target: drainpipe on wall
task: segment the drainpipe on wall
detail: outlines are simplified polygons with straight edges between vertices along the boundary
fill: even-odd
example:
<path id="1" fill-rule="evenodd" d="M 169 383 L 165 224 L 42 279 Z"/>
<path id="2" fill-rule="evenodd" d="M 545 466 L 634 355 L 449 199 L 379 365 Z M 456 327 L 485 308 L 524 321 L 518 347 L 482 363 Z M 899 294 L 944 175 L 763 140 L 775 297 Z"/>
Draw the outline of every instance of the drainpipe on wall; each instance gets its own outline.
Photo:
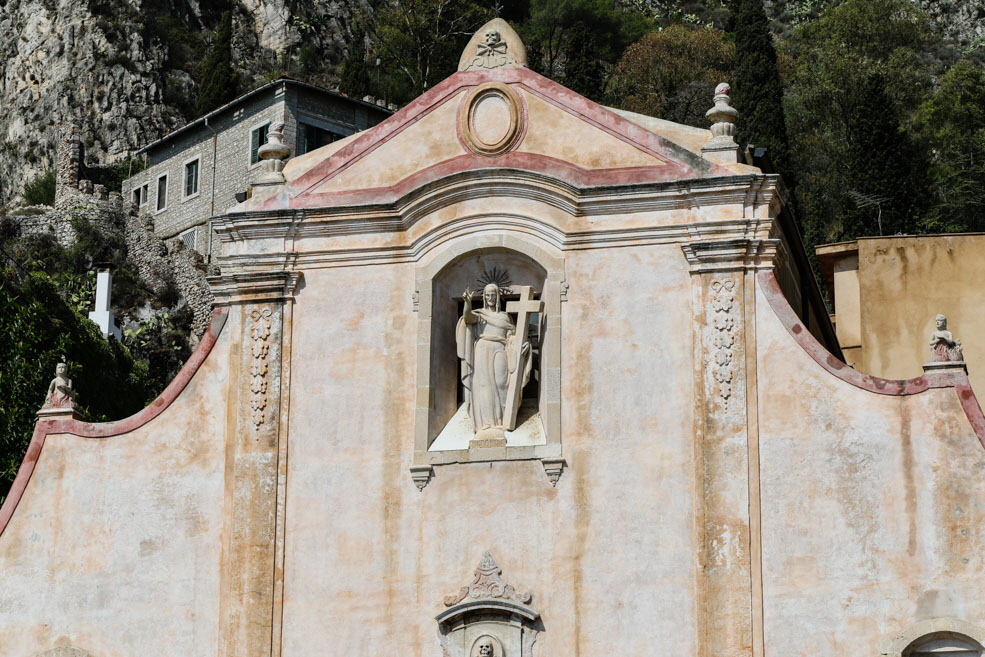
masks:
<path id="1" fill-rule="evenodd" d="M 214 207 L 215 197 L 216 162 L 217 150 L 217 133 L 209 124 L 207 116 L 204 121 L 204 125 L 213 133 L 213 150 L 211 167 L 210 206 L 208 226 L 208 232 L 207 263 L 211 264 L 212 260 L 213 240 L 212 218 L 215 213 Z"/>

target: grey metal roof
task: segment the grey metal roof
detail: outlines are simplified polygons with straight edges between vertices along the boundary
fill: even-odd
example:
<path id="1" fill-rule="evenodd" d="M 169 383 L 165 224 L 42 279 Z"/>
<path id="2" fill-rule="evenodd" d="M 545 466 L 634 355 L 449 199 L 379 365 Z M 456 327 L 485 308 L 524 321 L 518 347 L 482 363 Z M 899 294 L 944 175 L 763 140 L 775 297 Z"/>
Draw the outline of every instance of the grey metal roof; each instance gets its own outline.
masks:
<path id="1" fill-rule="evenodd" d="M 225 104 L 168 133 L 164 136 L 136 151 L 137 156 L 170 140 L 200 124 L 204 124 L 209 118 L 216 116 L 231 109 L 258 94 L 279 84 L 291 85 L 310 90 L 329 96 L 366 107 L 376 111 L 391 114 L 387 108 L 314 85 L 286 77 L 281 77 L 242 94 Z"/>

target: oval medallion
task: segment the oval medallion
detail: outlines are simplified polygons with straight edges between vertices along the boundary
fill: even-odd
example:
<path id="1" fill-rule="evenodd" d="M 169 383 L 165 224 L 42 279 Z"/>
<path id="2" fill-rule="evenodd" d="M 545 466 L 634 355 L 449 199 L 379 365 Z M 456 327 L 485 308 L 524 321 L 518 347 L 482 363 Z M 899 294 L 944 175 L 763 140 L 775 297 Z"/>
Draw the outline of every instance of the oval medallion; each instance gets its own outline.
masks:
<path id="1" fill-rule="evenodd" d="M 461 107 L 459 119 L 459 134 L 464 146 L 474 153 L 486 156 L 498 156 L 516 147 L 522 137 L 524 113 L 521 99 L 513 89 L 506 85 L 495 83 L 489 83 L 476 88 L 466 98 Z"/>

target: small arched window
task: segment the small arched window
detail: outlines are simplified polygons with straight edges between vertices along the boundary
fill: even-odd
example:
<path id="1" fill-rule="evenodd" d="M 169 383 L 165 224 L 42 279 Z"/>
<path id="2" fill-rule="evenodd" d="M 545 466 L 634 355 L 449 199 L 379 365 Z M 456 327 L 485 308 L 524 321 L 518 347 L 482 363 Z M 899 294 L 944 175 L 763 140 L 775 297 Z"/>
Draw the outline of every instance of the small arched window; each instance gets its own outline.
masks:
<path id="1" fill-rule="evenodd" d="M 977 641 L 961 634 L 950 632 L 939 632 L 923 636 L 912 643 L 902 653 L 902 657 L 980 657 L 983 653 L 983 647 Z"/>

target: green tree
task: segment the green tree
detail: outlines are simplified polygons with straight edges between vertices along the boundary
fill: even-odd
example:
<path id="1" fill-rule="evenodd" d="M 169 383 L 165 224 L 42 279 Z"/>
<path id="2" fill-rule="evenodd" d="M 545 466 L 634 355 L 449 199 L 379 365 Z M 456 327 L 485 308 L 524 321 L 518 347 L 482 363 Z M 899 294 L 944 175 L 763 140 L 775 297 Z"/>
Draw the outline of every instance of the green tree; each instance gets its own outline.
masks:
<path id="1" fill-rule="evenodd" d="M 37 271 L 20 279 L 13 269 L 0 269 L 0 330 L 6 338 L 0 342 L 0 360 L 5 364 L 0 373 L 0 495 L 5 496 L 23 458 L 32 435 L 36 412 L 41 406 L 57 363 L 63 361 L 68 364 L 79 402 L 91 420 L 100 421 L 125 417 L 142 409 L 148 396 L 146 367 L 134 360 L 126 349 L 115 343 L 106 342 L 94 324 L 68 305 L 50 277 Z"/>
<path id="2" fill-rule="evenodd" d="M 627 47 L 652 29 L 652 22 L 640 14 L 617 7 L 613 0 L 532 0 L 529 19 L 519 27 L 528 50 L 528 58 L 531 68 L 595 100 L 602 100 L 613 68 Z"/>
<path id="3" fill-rule="evenodd" d="M 985 231 L 985 68 L 969 61 L 960 61 L 941 78 L 938 89 L 922 105 L 918 114 L 917 124 L 932 156 L 930 171 L 934 205 L 924 219 L 924 229 L 943 232 Z"/>
<path id="4" fill-rule="evenodd" d="M 372 85 L 367 68 L 365 44 L 365 32 L 361 29 L 356 29 L 353 33 L 345 59 L 343 60 L 339 86 L 340 91 L 355 98 L 361 98 L 370 93 Z"/>
<path id="5" fill-rule="evenodd" d="M 231 100 L 237 95 L 238 83 L 236 74 L 233 69 L 231 48 L 232 34 L 232 13 L 228 11 L 223 13 L 219 27 L 214 34 L 213 41 L 201 65 L 201 81 L 196 102 L 196 112 L 201 116 Z"/>
<path id="6" fill-rule="evenodd" d="M 917 227 L 928 197 L 925 172 L 925 156 L 912 137 L 912 116 L 927 90 L 931 72 L 925 62 L 931 37 L 927 17 L 908 0 L 849 0 L 824 12 L 818 20 L 798 26 L 787 46 L 796 63 L 793 82 L 787 96 L 787 116 L 790 127 L 792 165 L 798 172 L 798 194 L 808 249 L 819 242 L 844 240 L 880 233 L 910 232 Z"/>
<path id="7" fill-rule="evenodd" d="M 674 25 L 666 29 L 649 33 L 628 48 L 615 67 L 610 86 L 610 102 L 623 109 L 707 129 L 708 125 L 705 113 L 711 106 L 715 86 L 720 82 L 730 79 L 735 45 L 725 39 L 722 33 L 710 28 L 689 28 L 682 25 Z"/>
<path id="8" fill-rule="evenodd" d="M 787 164 L 788 142 L 783 100 L 783 88 L 777 63 L 777 57 L 762 0 L 736 0 L 737 14 L 735 21 L 735 69 L 732 82 L 732 102 L 740 113 L 739 135 L 741 140 L 767 148 L 774 168 L 790 177 Z"/>
<path id="9" fill-rule="evenodd" d="M 389 0 L 378 9 L 374 17 L 366 22 L 366 29 L 379 52 L 386 78 L 377 94 L 397 103 L 408 102 L 456 71 L 462 50 L 475 31 L 492 16 L 491 12 L 471 0 Z"/>
<path id="10" fill-rule="evenodd" d="M 593 29 L 584 22 L 580 21 L 571 26 L 568 37 L 569 41 L 568 53 L 562 77 L 562 82 L 565 86 L 582 95 L 591 98 L 600 99 L 605 86 L 606 78 L 605 64 L 600 57 L 600 45 Z"/>

